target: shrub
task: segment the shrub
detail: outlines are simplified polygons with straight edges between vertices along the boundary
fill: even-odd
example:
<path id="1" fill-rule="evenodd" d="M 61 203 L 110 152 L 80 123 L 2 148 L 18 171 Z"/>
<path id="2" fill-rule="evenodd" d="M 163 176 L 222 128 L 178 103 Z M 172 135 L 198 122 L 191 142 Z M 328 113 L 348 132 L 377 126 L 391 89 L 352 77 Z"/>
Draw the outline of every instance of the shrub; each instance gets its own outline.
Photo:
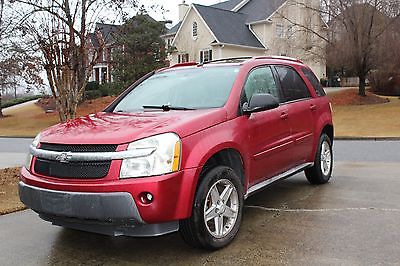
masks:
<path id="1" fill-rule="evenodd" d="M 29 96 L 27 97 L 14 99 L 8 100 L 4 102 L 2 102 L 1 107 L 1 108 L 5 108 L 13 106 L 19 104 L 27 102 L 33 100 L 41 98 L 41 96 Z"/>
<path id="2" fill-rule="evenodd" d="M 371 73 L 369 77 L 369 81 L 371 85 L 372 89 L 373 92 L 380 95 L 391 96 L 400 96 L 400 74 L 398 73 L 387 73 L 379 71 L 374 71 L 376 72 Z"/>
<path id="3" fill-rule="evenodd" d="M 99 83 L 95 81 L 90 81 L 92 82 L 88 82 L 85 88 L 85 91 L 92 91 L 99 90 L 100 88 L 100 87 Z"/>
<path id="4" fill-rule="evenodd" d="M 101 90 L 89 90 L 85 92 L 84 97 L 85 100 L 92 100 L 98 98 L 102 96 L 102 94 Z"/>

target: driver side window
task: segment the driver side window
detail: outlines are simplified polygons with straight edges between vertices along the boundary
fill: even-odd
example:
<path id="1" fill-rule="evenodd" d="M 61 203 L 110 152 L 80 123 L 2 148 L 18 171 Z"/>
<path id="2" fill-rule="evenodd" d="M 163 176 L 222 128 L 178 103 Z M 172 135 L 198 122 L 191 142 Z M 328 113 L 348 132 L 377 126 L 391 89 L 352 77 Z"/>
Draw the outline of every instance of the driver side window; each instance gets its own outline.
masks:
<path id="1" fill-rule="evenodd" d="M 244 87 L 244 91 L 243 102 L 249 102 L 251 98 L 254 94 L 270 94 L 274 96 L 279 101 L 280 97 L 279 90 L 277 86 L 274 78 L 273 73 L 270 67 L 260 67 L 252 70 L 248 77 Z"/>

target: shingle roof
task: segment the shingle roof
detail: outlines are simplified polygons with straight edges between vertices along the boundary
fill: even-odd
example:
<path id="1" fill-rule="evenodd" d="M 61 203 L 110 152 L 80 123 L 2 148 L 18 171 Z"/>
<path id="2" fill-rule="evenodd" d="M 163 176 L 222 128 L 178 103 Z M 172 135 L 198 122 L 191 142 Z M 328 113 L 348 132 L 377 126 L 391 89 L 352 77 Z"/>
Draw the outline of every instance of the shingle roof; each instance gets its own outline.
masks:
<path id="1" fill-rule="evenodd" d="M 227 1 L 212 5 L 210 6 L 213 7 L 218 8 L 226 10 L 231 10 L 235 7 L 244 0 L 230 0 L 228 1 Z"/>
<path id="2" fill-rule="evenodd" d="M 261 20 L 265 20 L 271 16 L 286 0 L 251 0 L 246 4 L 242 8 L 237 11 L 248 15 L 248 19 L 247 19 L 246 23 L 256 22 Z M 217 4 L 210 6 L 213 7 L 218 8 L 226 10 L 231 10 L 244 0 L 230 0 Z"/>
<path id="3" fill-rule="evenodd" d="M 168 30 L 167 31 L 165 35 L 176 34 L 179 29 L 181 24 L 182 24 L 182 21 L 178 23 L 170 29 Z"/>
<path id="4" fill-rule="evenodd" d="M 109 44 L 115 41 L 114 35 L 118 32 L 119 25 L 106 24 L 100 23 L 96 23 L 96 25 L 95 32 L 100 31 L 103 37 L 106 44 Z"/>
<path id="5" fill-rule="evenodd" d="M 251 32 L 246 24 L 247 18 L 248 20 L 248 15 L 225 10 L 208 6 L 204 6 L 196 4 L 193 5 L 200 14 L 219 42 L 229 44 L 241 45 L 260 48 L 265 48 L 256 37 Z"/>
<path id="6" fill-rule="evenodd" d="M 241 13 L 248 14 L 248 18 L 246 22 L 248 23 L 255 22 L 268 19 L 282 4 L 286 2 L 286 0 L 251 0 L 238 11 Z"/>

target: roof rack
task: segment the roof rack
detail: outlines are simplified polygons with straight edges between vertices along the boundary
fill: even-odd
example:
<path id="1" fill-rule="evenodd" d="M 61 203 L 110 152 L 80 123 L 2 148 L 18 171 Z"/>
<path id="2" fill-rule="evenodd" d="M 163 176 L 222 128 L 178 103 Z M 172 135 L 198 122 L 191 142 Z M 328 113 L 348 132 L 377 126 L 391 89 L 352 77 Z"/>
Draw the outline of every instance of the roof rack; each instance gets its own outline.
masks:
<path id="1" fill-rule="evenodd" d="M 248 60 L 254 58 L 251 56 L 244 56 L 240 57 L 237 57 L 225 58 L 213 60 L 197 64 L 200 66 L 201 66 L 205 64 L 216 63 L 221 62 L 225 62 L 229 63 L 231 61 Z"/>
<path id="2" fill-rule="evenodd" d="M 186 62 L 184 63 L 178 63 L 171 66 L 169 68 L 183 67 L 188 66 L 196 66 L 199 64 L 195 62 Z"/>
<path id="3" fill-rule="evenodd" d="M 295 62 L 302 63 L 304 63 L 300 60 L 295 58 L 284 56 L 257 56 L 259 57 L 254 57 L 254 59 L 272 59 L 283 60 Z"/>

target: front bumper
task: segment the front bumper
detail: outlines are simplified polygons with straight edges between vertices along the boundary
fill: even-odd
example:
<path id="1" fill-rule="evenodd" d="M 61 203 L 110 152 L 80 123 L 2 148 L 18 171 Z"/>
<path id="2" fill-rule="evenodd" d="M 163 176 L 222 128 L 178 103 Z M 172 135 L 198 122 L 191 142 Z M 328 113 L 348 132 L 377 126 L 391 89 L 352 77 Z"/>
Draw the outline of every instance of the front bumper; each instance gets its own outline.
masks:
<path id="1" fill-rule="evenodd" d="M 28 207 L 38 213 L 45 220 L 52 222 L 53 224 L 67 227 L 75 229 L 116 236 L 120 235 L 135 236 L 157 236 L 173 232 L 178 230 L 179 226 L 177 221 L 157 224 L 146 224 L 140 215 L 134 200 L 131 194 L 126 192 L 100 193 L 70 192 L 45 189 L 28 185 L 23 182 L 19 182 L 19 193 L 21 201 Z"/>

